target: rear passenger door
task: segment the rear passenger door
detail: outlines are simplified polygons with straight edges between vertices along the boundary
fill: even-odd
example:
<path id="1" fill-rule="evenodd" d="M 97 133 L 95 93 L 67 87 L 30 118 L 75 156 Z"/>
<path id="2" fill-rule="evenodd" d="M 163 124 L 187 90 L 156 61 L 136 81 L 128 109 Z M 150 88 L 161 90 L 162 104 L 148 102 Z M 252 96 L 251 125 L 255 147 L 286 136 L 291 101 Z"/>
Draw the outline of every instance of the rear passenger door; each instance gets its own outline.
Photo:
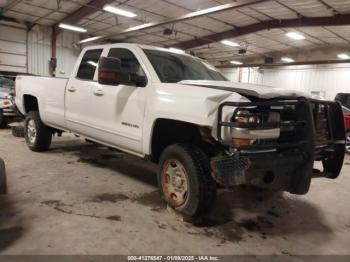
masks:
<path id="1" fill-rule="evenodd" d="M 94 137 L 96 133 L 93 127 L 94 123 L 91 115 L 92 109 L 91 105 L 93 98 L 92 94 L 97 84 L 97 70 L 98 61 L 102 53 L 103 49 L 91 49 L 86 51 L 80 56 L 81 61 L 76 71 L 76 75 L 71 77 L 67 85 L 65 92 L 66 97 L 65 98 L 65 114 L 66 124 L 69 129 L 83 135 Z"/>

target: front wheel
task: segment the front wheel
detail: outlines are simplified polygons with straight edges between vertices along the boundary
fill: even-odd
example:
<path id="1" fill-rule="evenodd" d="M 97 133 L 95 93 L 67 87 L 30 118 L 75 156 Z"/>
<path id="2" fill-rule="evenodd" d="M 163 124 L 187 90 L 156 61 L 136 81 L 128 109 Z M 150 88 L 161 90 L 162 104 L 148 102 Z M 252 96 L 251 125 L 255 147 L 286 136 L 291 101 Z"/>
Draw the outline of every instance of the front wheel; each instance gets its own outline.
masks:
<path id="1" fill-rule="evenodd" d="M 32 111 L 27 114 L 25 121 L 25 138 L 27 146 L 33 151 L 38 152 L 46 150 L 50 147 L 51 142 L 52 138 L 52 133 L 49 127 L 48 127 L 41 121 L 40 117 L 39 112 L 35 111 Z"/>
<path id="2" fill-rule="evenodd" d="M 181 144 L 175 144 L 167 147 L 161 155 L 158 176 L 158 182 L 163 196 L 170 207 L 187 216 L 192 217 L 203 215 L 213 207 L 216 197 L 216 185 L 210 174 L 209 160 L 203 151 L 193 145 Z"/>

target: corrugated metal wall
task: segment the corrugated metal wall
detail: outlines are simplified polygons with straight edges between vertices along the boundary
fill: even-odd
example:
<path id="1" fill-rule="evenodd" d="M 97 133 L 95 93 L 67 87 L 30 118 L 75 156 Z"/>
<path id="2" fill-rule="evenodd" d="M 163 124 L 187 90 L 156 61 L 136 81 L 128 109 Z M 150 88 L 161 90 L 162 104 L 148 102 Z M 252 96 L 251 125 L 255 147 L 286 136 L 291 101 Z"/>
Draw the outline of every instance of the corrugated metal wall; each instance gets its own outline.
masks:
<path id="1" fill-rule="evenodd" d="M 27 64 L 26 37 L 26 28 L 19 26 L 12 26 L 8 25 L 0 24 L 0 71 L 23 72 L 27 72 L 26 62 Z"/>
<path id="2" fill-rule="evenodd" d="M 230 81 L 234 82 L 238 82 L 239 80 L 239 70 L 236 68 L 222 68 L 218 70 Z"/>
<path id="3" fill-rule="evenodd" d="M 51 27 L 36 26 L 32 28 L 30 32 L 27 33 L 25 26 L 8 24 L 8 23 L 1 22 L 0 27 L 0 71 L 26 72 L 43 76 L 50 76 L 49 67 L 49 61 L 51 57 Z M 61 77 L 69 77 L 71 71 L 80 52 L 80 47 L 76 43 L 80 41 L 79 34 L 67 31 L 60 31 L 57 37 L 57 65 L 56 76 Z"/>
<path id="4" fill-rule="evenodd" d="M 50 76 L 49 69 L 49 61 L 51 57 L 51 28 L 45 27 L 39 27 L 37 26 L 28 33 L 28 72 L 38 75 L 46 76 Z M 74 44 L 80 40 L 79 35 L 71 32 L 65 31 L 61 31 L 57 37 L 57 63 L 56 76 L 61 77 L 69 77 L 71 71 L 74 65 L 75 61 L 79 54 L 80 50 L 78 46 Z"/>
<path id="5" fill-rule="evenodd" d="M 315 94 L 318 93 L 326 99 L 334 99 L 335 95 L 340 92 L 346 92 L 350 93 L 350 64 L 334 64 L 335 65 L 288 66 L 269 69 L 247 68 L 243 68 L 241 71 L 241 76 L 242 82 L 254 83 L 297 90 Z"/>

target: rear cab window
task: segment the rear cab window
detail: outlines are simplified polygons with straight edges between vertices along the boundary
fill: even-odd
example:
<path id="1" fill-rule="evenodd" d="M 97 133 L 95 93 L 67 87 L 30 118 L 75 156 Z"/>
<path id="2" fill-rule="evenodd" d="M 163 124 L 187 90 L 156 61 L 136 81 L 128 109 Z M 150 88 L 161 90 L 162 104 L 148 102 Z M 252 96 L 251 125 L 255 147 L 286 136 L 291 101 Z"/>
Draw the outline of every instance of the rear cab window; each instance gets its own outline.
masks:
<path id="1" fill-rule="evenodd" d="M 95 49 L 91 50 L 87 50 L 84 54 L 78 69 L 76 77 L 82 80 L 93 80 L 100 56 L 101 56 L 103 49 Z"/>

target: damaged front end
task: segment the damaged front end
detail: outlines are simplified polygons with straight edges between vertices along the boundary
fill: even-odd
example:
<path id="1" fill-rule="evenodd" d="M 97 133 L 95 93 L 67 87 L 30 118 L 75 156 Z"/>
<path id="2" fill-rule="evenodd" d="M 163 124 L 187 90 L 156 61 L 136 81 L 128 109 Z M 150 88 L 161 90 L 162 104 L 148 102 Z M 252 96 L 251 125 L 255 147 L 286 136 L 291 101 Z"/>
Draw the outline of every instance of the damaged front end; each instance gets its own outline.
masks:
<path id="1" fill-rule="evenodd" d="M 336 178 L 340 173 L 344 158 L 345 148 L 345 130 L 341 106 L 335 102 L 301 98 L 293 98 L 291 99 L 282 99 L 260 100 L 249 102 L 223 102 L 218 109 L 218 117 L 217 130 L 218 142 L 225 147 L 225 154 L 211 158 L 211 166 L 213 175 L 217 182 L 224 186 L 230 186 L 242 184 L 247 184 L 269 189 L 286 191 L 297 194 L 304 194 L 308 192 L 312 177 Z M 315 161 L 320 161 L 323 166 L 323 170 L 314 169 Z M 224 119 L 224 114 L 227 110 L 231 112 L 229 117 Z"/>

